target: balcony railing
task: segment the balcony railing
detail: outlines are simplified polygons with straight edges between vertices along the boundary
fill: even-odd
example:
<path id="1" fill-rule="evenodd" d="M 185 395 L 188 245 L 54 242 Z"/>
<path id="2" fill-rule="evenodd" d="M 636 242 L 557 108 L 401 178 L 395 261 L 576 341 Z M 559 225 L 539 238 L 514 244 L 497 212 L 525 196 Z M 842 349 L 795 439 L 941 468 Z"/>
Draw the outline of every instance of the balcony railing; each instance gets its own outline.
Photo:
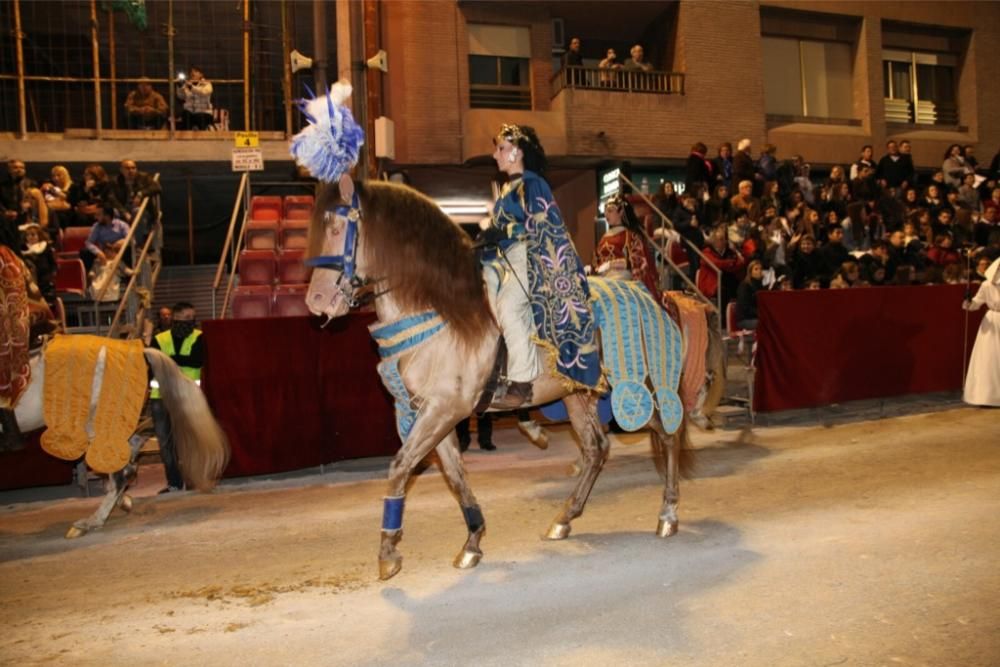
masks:
<path id="1" fill-rule="evenodd" d="M 583 89 L 613 92 L 647 93 L 652 94 L 684 94 L 685 74 L 678 72 L 631 70 L 621 69 L 606 69 L 593 67 L 569 66 L 561 69 L 552 78 L 553 97 L 564 89 Z"/>

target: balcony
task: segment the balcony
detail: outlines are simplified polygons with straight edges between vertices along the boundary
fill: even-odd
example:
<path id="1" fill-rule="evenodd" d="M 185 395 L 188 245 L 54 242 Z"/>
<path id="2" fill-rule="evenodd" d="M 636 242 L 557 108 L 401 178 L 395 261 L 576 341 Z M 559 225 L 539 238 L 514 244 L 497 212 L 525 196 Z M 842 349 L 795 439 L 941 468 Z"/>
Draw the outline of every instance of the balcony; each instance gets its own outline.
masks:
<path id="1" fill-rule="evenodd" d="M 606 92 L 645 93 L 664 95 L 684 94 L 685 75 L 679 72 L 649 71 L 570 66 L 562 68 L 551 79 L 553 98 L 565 89 L 601 90 Z"/>

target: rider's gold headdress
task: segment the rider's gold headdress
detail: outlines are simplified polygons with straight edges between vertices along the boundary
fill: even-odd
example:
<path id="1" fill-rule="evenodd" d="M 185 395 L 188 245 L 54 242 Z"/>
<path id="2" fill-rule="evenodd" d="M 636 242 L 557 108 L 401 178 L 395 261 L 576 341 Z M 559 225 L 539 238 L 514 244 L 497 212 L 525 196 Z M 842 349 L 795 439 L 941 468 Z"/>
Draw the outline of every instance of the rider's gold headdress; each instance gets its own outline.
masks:
<path id="1" fill-rule="evenodd" d="M 519 140 L 525 138 L 525 136 L 518 125 L 514 124 L 503 124 L 500 131 L 494 139 L 494 144 L 498 144 L 501 140 L 506 140 L 514 144 L 517 144 Z"/>

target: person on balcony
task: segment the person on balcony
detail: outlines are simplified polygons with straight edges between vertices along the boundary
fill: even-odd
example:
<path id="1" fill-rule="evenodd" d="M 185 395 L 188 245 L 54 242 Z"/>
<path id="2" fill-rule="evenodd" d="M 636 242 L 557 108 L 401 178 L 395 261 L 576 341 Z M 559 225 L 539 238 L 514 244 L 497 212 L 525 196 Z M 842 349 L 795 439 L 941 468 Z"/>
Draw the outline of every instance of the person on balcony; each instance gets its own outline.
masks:
<path id="1" fill-rule="evenodd" d="M 585 73 L 579 69 L 569 69 L 572 68 L 582 68 L 584 64 L 581 49 L 581 40 L 577 37 L 573 37 L 570 41 L 568 49 L 563 57 L 563 66 L 566 71 L 567 83 L 571 86 L 576 86 L 586 84 Z"/>
<path id="2" fill-rule="evenodd" d="M 644 59 L 644 48 L 639 44 L 635 44 L 630 50 L 631 57 L 624 62 L 624 70 L 637 70 L 645 72 L 649 72 L 653 70 L 653 66 Z"/>
<path id="3" fill-rule="evenodd" d="M 601 60 L 598 66 L 602 71 L 600 74 L 600 81 L 602 86 L 613 87 L 618 84 L 618 74 L 614 71 L 623 69 L 622 64 L 618 62 L 615 49 L 609 48 L 606 53 L 605 59 Z"/>
<path id="4" fill-rule="evenodd" d="M 206 79 L 203 72 L 199 67 L 191 66 L 187 77 L 177 89 L 177 96 L 184 101 L 183 109 L 182 122 L 185 129 L 207 130 L 213 123 L 211 98 L 213 91 L 213 87 L 210 81 Z"/>
<path id="5" fill-rule="evenodd" d="M 168 115 L 168 105 L 163 96 L 154 90 L 149 80 L 143 76 L 139 81 L 136 89 L 130 92 L 124 105 L 128 115 L 128 129 L 133 130 L 149 129 L 158 130 L 162 128 Z"/>

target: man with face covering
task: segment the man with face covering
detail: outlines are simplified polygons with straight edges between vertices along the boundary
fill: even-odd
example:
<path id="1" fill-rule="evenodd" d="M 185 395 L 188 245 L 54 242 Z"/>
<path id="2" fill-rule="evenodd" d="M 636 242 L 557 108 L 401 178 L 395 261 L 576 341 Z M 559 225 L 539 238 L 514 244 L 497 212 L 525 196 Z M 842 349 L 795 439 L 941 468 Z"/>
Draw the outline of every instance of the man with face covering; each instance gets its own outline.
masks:
<path id="1" fill-rule="evenodd" d="M 172 323 L 169 329 L 153 337 L 151 347 L 158 349 L 173 359 L 178 365 L 185 376 L 200 384 L 201 372 L 204 365 L 204 343 L 201 337 L 202 331 L 196 328 L 195 307 L 189 302 L 180 302 L 173 307 Z M 168 486 L 159 493 L 178 491 L 184 489 L 184 481 L 179 468 L 177 452 L 172 437 L 170 420 L 166 409 L 162 402 L 158 387 L 154 384 L 150 394 L 151 411 Z"/>

